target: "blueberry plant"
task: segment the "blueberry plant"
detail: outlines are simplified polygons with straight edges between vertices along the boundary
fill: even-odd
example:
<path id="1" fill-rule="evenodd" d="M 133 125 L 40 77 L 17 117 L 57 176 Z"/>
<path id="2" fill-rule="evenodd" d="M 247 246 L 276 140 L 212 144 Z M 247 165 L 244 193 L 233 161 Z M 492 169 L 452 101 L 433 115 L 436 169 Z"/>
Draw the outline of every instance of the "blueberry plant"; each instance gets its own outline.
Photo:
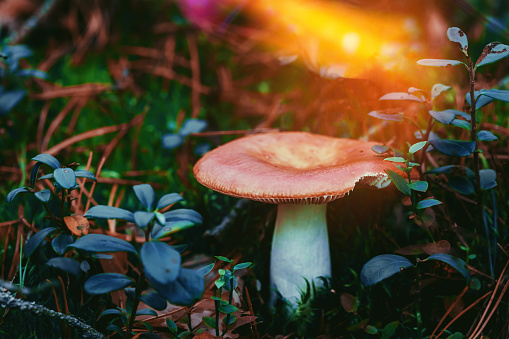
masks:
<path id="1" fill-rule="evenodd" d="M 428 114 L 426 127 L 402 113 L 395 114 L 378 111 L 369 112 L 369 116 L 388 121 L 406 121 L 416 128 L 415 135 L 420 141 L 408 145 L 408 151 L 393 150 L 381 145 L 373 147 L 373 151 L 383 155 L 391 155 L 384 160 L 393 162 L 402 170 L 409 174 L 407 179 L 394 172 L 389 171 L 388 175 L 399 191 L 410 197 L 412 208 L 412 217 L 417 221 L 423 217 L 422 210 L 441 204 L 439 200 L 434 198 L 428 191 L 428 182 L 424 180 L 424 175 L 434 175 L 439 174 L 448 175 L 447 186 L 459 194 L 474 197 L 476 206 L 475 221 L 476 231 L 485 233 L 488 244 L 487 249 L 491 276 L 496 275 L 494 266 L 498 233 L 497 226 L 497 203 L 494 189 L 497 185 L 497 172 L 492 168 L 481 168 L 482 150 L 479 143 L 493 141 L 499 138 L 489 130 L 479 130 L 479 109 L 496 100 L 509 102 L 509 90 L 487 89 L 476 90 L 476 73 L 479 68 L 509 56 L 509 46 L 496 42 L 487 44 L 475 64 L 468 53 L 468 42 L 466 34 L 458 27 L 450 27 L 447 32 L 448 39 L 457 45 L 467 61 L 435 59 L 424 59 L 417 61 L 419 65 L 435 67 L 465 66 L 469 77 L 469 90 L 465 98 L 470 107 L 468 113 L 453 109 L 440 110 L 436 102 L 437 97 L 452 87 L 441 84 L 434 84 L 428 100 L 423 90 L 411 87 L 407 92 L 390 93 L 383 96 L 379 100 L 404 100 L 416 102 L 422 105 Z M 374 257 L 363 266 L 360 279 L 364 286 L 374 285 L 410 267 L 418 267 L 422 261 L 437 260 L 451 266 L 464 277 L 468 284 L 471 280 L 470 274 L 465 262 L 461 259 L 445 253 L 436 253 L 423 260 L 418 260 L 415 265 L 408 259 L 399 255 L 385 254 Z M 471 157 L 470 167 L 464 165 L 465 161 L 458 164 L 441 166 L 425 171 L 424 166 L 427 152 L 435 150 L 452 159 Z M 441 137 L 432 130 L 437 122 L 443 125 L 449 125 L 469 131 L 470 140 L 459 140 Z M 420 169 L 421 180 L 412 182 L 410 178 L 410 172 L 414 167 Z M 487 193 L 493 204 L 489 210 L 484 197 Z M 418 326 L 421 331 L 420 312 L 416 309 Z M 420 274 L 417 268 L 416 283 L 418 290 Z M 417 299 L 414 307 L 420 306 Z M 418 197 L 425 197 L 418 201 Z"/>
<path id="2" fill-rule="evenodd" d="M 76 163 L 63 168 L 57 159 L 47 154 L 41 154 L 33 158 L 37 162 L 31 171 L 31 187 L 23 187 L 12 190 L 7 197 L 7 202 L 12 202 L 17 195 L 23 193 L 33 194 L 45 207 L 49 218 L 54 225 L 40 230 L 24 244 L 24 256 L 28 261 L 30 257 L 47 236 L 52 236 L 52 246 L 56 256 L 48 260 L 47 265 L 52 266 L 76 276 L 84 275 L 88 277 L 83 286 L 85 291 L 91 295 L 105 294 L 114 291 L 124 289 L 127 297 L 126 308 L 108 309 L 102 312 L 102 316 L 113 316 L 108 329 L 124 334 L 127 339 L 133 336 L 133 327 L 139 315 L 157 315 L 154 309 L 161 310 L 166 308 L 167 301 L 179 305 L 191 305 L 202 296 L 204 288 L 203 273 L 181 267 L 180 251 L 186 246 L 173 247 L 160 240 L 169 234 L 202 222 L 201 216 L 192 209 L 175 209 L 163 213 L 159 211 L 184 200 L 177 192 L 164 195 L 156 202 L 154 189 L 148 184 L 134 185 L 133 190 L 143 208 L 134 212 L 115 207 L 100 205 L 90 208 L 84 216 L 72 214 L 70 192 L 80 187 L 75 178 L 86 178 L 96 181 L 94 175 L 90 171 L 72 169 L 78 165 Z M 126 240 L 104 234 L 90 233 L 89 219 L 122 219 L 135 224 L 144 235 L 144 241 L 139 249 Z M 89 262 L 98 259 L 112 259 L 113 252 L 128 252 L 138 264 L 138 279 L 120 273 L 106 272 L 102 273 L 92 272 Z M 54 171 L 38 179 L 53 179 L 54 195 L 49 188 L 38 192 L 34 189 L 39 169 L 44 164 L 50 166 Z M 60 209 L 57 214 L 53 213 L 47 204 L 56 195 Z M 141 300 L 153 309 L 137 309 Z M 19 288 L 23 288 L 23 270 L 21 269 Z M 145 324 L 151 330 L 150 325 Z"/>

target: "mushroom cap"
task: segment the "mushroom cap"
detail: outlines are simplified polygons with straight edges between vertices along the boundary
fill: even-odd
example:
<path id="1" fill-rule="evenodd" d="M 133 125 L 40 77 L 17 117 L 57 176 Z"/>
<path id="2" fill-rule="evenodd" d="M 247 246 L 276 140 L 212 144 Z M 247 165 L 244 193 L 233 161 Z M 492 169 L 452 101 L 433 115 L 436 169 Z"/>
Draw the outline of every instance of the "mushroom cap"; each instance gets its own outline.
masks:
<path id="1" fill-rule="evenodd" d="M 350 139 L 329 137 L 305 132 L 277 132 L 279 133 L 258 134 L 244 137 L 225 144 L 205 154 L 196 164 L 193 169 L 194 175 L 198 182 L 211 189 L 227 195 L 276 204 L 287 203 L 316 204 L 325 203 L 342 197 L 355 188 L 356 183 L 366 178 L 378 178 L 387 177 L 386 170 L 393 170 L 406 178 L 406 174 L 389 161 L 384 161 L 384 157 L 374 152 L 371 148 L 376 143 Z"/>

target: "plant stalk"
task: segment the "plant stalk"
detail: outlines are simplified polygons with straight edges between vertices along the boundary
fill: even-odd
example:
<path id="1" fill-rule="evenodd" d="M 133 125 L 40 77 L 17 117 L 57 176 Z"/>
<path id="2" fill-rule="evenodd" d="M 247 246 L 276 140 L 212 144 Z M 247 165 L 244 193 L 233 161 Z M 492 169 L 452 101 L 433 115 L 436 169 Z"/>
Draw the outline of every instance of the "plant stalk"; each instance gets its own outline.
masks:
<path id="1" fill-rule="evenodd" d="M 137 281 L 135 291 L 135 295 L 133 301 L 133 305 L 129 319 L 126 327 L 126 331 L 125 338 L 129 339 L 133 338 L 131 333 L 136 317 L 136 313 L 139 303 L 143 285 L 145 278 L 143 267 L 143 265 L 140 261 L 140 274 Z M 145 241 L 148 242 L 150 233 L 152 229 L 153 224 L 151 223 L 145 232 Z"/>
<path id="2" fill-rule="evenodd" d="M 231 261 L 231 271 L 232 276 L 230 280 L 230 286 L 229 301 L 230 306 L 232 302 L 232 301 L 234 285 L 234 274 L 233 261 Z M 226 321 L 225 326 L 226 324 L 225 330 L 224 330 L 222 335 L 224 336 L 226 333 L 227 332 L 230 319 L 231 315 L 229 314 L 228 313 L 226 317 Z"/>
<path id="3" fill-rule="evenodd" d="M 481 226 L 483 223 L 482 217 L 483 213 L 483 197 L 480 179 L 479 156 L 479 148 L 477 134 L 476 111 L 475 86 L 475 71 L 473 63 L 470 57 L 467 55 L 468 63 L 468 67 L 470 83 L 470 91 L 471 105 L 470 109 L 471 123 L 471 139 L 475 144 L 475 148 L 473 154 L 473 169 L 475 176 L 475 188 L 477 204 L 477 230 L 480 230 Z"/>

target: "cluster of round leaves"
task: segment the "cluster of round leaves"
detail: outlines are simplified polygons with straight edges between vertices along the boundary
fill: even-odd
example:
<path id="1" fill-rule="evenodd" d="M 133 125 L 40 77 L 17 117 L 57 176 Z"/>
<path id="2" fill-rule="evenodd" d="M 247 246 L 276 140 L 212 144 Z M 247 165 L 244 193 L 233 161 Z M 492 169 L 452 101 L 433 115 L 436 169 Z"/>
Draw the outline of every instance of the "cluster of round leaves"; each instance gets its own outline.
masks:
<path id="1" fill-rule="evenodd" d="M 197 212 L 187 209 L 180 209 L 162 213 L 157 211 L 184 199 L 176 193 L 166 194 L 155 204 L 155 193 L 152 187 L 147 184 L 133 186 L 135 193 L 145 210 L 133 212 L 120 208 L 99 205 L 91 208 L 86 214 L 86 218 L 121 219 L 135 223 L 139 228 L 146 230 L 151 224 L 152 228 L 150 235 L 152 240 L 144 243 L 139 252 L 128 242 L 117 238 L 98 234 L 90 234 L 79 239 L 70 246 L 84 251 L 97 252 L 111 252 L 124 251 L 132 253 L 140 257 L 143 267 L 143 271 L 147 279 L 157 292 L 172 303 L 182 305 L 189 305 L 201 297 L 204 289 L 203 275 L 193 270 L 182 268 L 180 254 L 177 249 L 163 242 L 156 240 L 175 231 L 175 228 L 182 229 L 202 222 L 202 218 Z M 87 280 L 84 287 L 88 294 L 101 294 L 128 287 L 135 283 L 131 278 L 117 273 L 104 273 L 95 275 Z"/>
<path id="2" fill-rule="evenodd" d="M 46 204 L 51 198 L 51 192 L 48 188 L 38 192 L 33 189 L 33 188 L 37 179 L 38 172 L 43 163 L 53 168 L 53 172 L 49 174 L 40 177 L 39 180 L 44 179 L 54 179 L 55 193 L 59 193 L 63 189 L 73 190 L 79 187 L 76 181 L 76 178 L 87 178 L 96 181 L 95 177 L 91 172 L 84 170 L 74 170 L 69 167 L 62 167 L 59 161 L 54 157 L 48 154 L 40 154 L 31 159 L 37 161 L 37 162 L 32 169 L 30 179 L 31 187 L 25 187 L 17 188 L 8 193 L 7 198 L 7 202 L 12 202 L 16 195 L 20 193 L 33 193 L 37 199 Z"/>

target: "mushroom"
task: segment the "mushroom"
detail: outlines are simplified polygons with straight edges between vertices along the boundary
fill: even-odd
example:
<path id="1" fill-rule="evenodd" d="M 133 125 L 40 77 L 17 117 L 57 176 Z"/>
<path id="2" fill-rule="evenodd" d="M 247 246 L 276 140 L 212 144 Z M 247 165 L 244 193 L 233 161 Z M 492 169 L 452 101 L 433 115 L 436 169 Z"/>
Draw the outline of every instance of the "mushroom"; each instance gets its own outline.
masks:
<path id="1" fill-rule="evenodd" d="M 282 296 L 294 304 L 299 295 L 299 287 L 304 285 L 303 277 L 310 281 L 321 276 L 331 276 L 331 266 L 326 219 L 326 204 L 349 193 L 360 180 L 381 188 L 391 183 L 385 170 L 389 169 L 404 175 L 393 164 L 371 150 L 375 143 L 357 140 L 336 138 L 303 132 L 280 132 L 248 136 L 232 141 L 205 154 L 195 165 L 193 171 L 198 182 L 211 189 L 227 195 L 269 203 L 278 204 L 278 209 L 272 245 L 270 274 L 272 286 L 276 288 Z"/>

